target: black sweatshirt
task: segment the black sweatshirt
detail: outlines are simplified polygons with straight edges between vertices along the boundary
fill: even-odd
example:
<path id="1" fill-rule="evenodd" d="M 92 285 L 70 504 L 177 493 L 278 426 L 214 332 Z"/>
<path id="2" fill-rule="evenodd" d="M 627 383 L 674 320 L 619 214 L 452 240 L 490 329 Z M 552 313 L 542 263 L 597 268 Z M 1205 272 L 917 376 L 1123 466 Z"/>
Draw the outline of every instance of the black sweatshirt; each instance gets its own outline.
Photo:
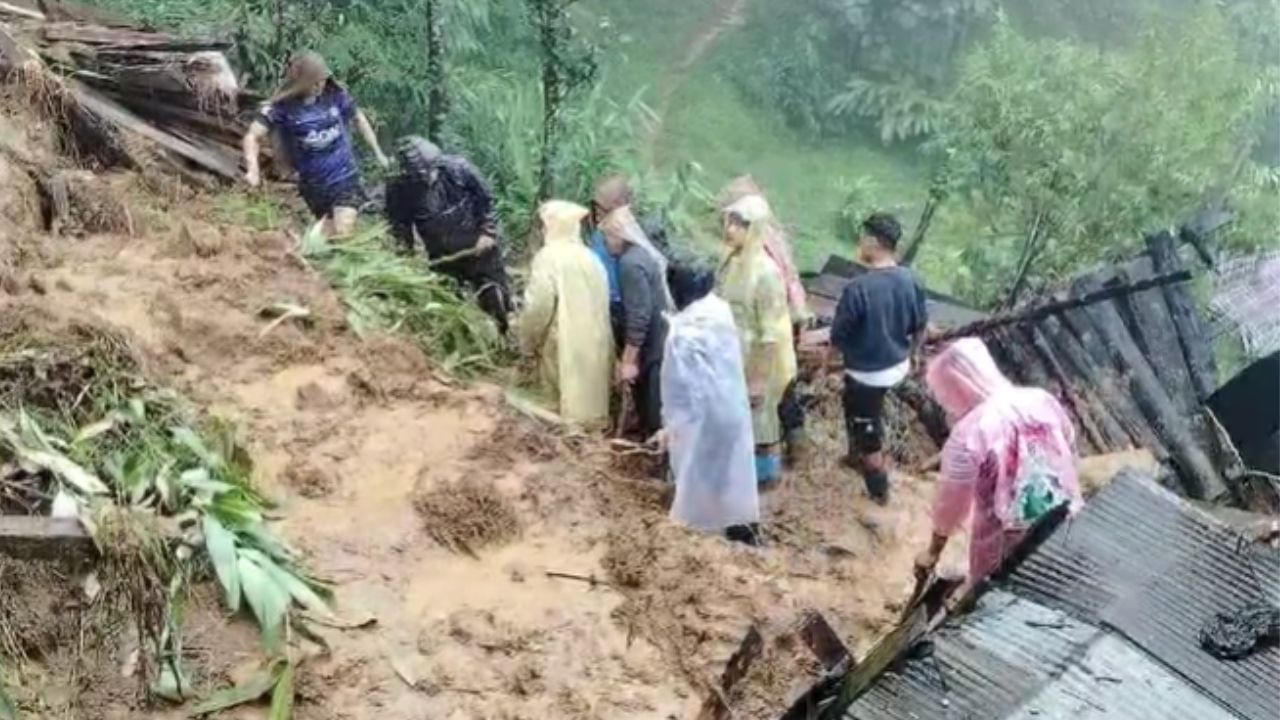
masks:
<path id="1" fill-rule="evenodd" d="M 885 268 L 872 268 L 852 280 L 842 291 L 831 329 L 831 343 L 842 352 L 845 370 L 873 372 L 894 367 L 908 358 L 913 339 L 924 330 L 927 323 L 926 297 L 923 288 L 911 270 L 896 266 Z"/>
<path id="2" fill-rule="evenodd" d="M 433 166 L 436 172 L 435 182 L 429 182 L 419 173 L 403 173 L 388 183 L 386 193 L 386 211 L 394 236 L 409 249 L 413 247 L 413 231 L 417 229 L 430 259 L 438 259 L 473 247 L 481 235 L 487 235 L 497 241 L 500 237 L 496 209 L 491 191 L 477 169 L 463 157 L 444 155 Z M 450 264 L 473 271 L 501 266 L 501 254 L 496 251 Z M 443 271 L 449 272 L 452 268 L 442 267 Z"/>
<path id="3" fill-rule="evenodd" d="M 629 244 L 619 259 L 619 271 L 622 301 L 623 331 L 626 345 L 640 348 L 639 366 L 643 368 L 662 359 L 667 328 L 663 314 L 666 304 L 662 273 L 655 259 L 644 248 Z"/>

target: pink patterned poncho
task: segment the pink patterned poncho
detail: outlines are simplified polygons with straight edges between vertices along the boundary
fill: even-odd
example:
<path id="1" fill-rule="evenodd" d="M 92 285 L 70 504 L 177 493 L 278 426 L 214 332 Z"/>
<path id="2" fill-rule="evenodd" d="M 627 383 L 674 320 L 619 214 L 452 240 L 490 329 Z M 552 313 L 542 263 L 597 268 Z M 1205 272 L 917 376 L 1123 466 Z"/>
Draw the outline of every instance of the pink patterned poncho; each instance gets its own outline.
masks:
<path id="1" fill-rule="evenodd" d="M 972 518 L 969 557 L 969 577 L 972 582 L 989 575 L 1016 545 L 1035 520 L 1060 504 L 1069 503 L 1072 514 L 1082 506 L 1075 459 L 1074 428 L 1062 406 L 1051 394 L 1039 388 L 1015 386 L 1002 375 L 981 339 L 966 338 L 956 341 L 930 362 L 927 372 L 927 384 L 955 424 L 943 449 L 941 475 L 933 509 L 934 533 L 944 536 L 954 535 L 966 518 Z"/>

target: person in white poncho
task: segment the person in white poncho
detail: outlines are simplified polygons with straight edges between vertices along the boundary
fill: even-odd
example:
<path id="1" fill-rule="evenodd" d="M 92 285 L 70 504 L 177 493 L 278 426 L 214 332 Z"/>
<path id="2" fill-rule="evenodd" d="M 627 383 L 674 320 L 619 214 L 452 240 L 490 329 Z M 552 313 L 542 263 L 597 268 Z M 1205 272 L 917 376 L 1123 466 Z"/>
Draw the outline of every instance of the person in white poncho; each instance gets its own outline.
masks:
<path id="1" fill-rule="evenodd" d="M 731 539 L 753 542 L 759 515 L 751 409 L 749 404 L 740 343 L 729 304 L 711 294 L 671 317 L 661 374 L 662 412 L 665 438 L 676 488 L 671 517 L 675 521 L 700 530 L 714 532 L 726 531 Z"/>

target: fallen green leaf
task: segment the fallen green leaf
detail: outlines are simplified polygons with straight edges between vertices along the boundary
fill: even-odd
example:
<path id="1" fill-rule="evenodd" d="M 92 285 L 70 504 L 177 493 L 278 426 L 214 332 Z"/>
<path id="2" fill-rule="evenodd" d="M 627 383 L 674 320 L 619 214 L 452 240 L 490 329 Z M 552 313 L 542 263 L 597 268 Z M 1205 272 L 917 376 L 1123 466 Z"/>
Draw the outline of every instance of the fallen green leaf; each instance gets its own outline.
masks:
<path id="1" fill-rule="evenodd" d="M 241 684 L 215 692 L 191 711 L 193 717 L 207 715 L 260 699 L 277 686 L 286 661 L 276 660 Z"/>
<path id="2" fill-rule="evenodd" d="M 0 720 L 18 720 L 18 713 L 16 705 L 8 695 L 4 687 L 0 684 Z"/>
<path id="3" fill-rule="evenodd" d="M 265 570 L 277 584 L 288 592 L 294 601 L 313 614 L 320 616 L 332 616 L 332 612 L 327 602 L 306 582 L 261 552 L 247 548 L 241 548 L 240 554 L 249 558 Z"/>
<path id="4" fill-rule="evenodd" d="M 206 548 L 218 578 L 224 590 L 227 604 L 233 613 L 240 609 L 241 589 L 240 577 L 237 568 L 237 553 L 235 535 L 228 530 L 211 514 L 203 514 L 202 525 Z"/>
<path id="5" fill-rule="evenodd" d="M 279 585 L 269 573 L 247 557 L 241 554 L 238 559 L 237 565 L 244 597 L 255 615 L 262 632 L 264 643 L 271 650 L 278 649 L 281 639 L 281 632 L 291 601 L 291 596 L 287 590 Z"/>
<path id="6" fill-rule="evenodd" d="M 102 435 L 113 429 L 117 423 L 117 419 L 115 415 L 111 415 L 104 419 L 81 428 L 72 441 L 72 445 L 79 445 Z"/>
<path id="7" fill-rule="evenodd" d="M 194 454 L 207 466 L 214 469 L 220 468 L 223 463 L 223 459 L 213 452 L 209 450 L 201 438 L 191 428 L 183 426 L 171 429 L 174 441 Z"/>
<path id="8" fill-rule="evenodd" d="M 62 454 L 52 450 L 47 451 L 34 449 L 24 445 L 19 437 L 0 431 L 0 433 L 20 460 L 47 470 L 82 493 L 90 495 L 109 495 L 109 488 L 96 476 Z"/>
<path id="9" fill-rule="evenodd" d="M 282 672 L 273 692 L 272 703 L 268 720 L 290 720 L 294 699 L 294 692 L 295 668 L 291 662 L 286 662 Z"/>

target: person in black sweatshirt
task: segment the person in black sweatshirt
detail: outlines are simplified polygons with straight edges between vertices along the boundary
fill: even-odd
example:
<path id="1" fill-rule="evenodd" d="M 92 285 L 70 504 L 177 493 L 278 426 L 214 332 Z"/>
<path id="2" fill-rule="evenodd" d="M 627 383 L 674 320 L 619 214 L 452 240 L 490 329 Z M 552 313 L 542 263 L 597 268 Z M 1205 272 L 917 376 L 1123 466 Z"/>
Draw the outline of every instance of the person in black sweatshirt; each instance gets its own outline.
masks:
<path id="1" fill-rule="evenodd" d="M 491 190 L 477 169 L 463 157 L 443 154 L 436 145 L 418 136 L 406 136 L 397 143 L 399 171 L 386 185 L 386 214 L 394 236 L 406 252 L 413 252 L 419 237 L 430 260 L 439 261 L 454 257 L 435 266 L 436 271 L 454 278 L 460 286 L 475 293 L 478 306 L 492 317 L 501 333 L 507 334 L 510 306 L 509 284 L 499 240 L 500 232 L 495 202 Z"/>
<path id="2" fill-rule="evenodd" d="M 883 451 L 883 407 L 886 393 L 906 378 L 911 371 L 911 360 L 924 338 L 927 322 L 927 311 L 924 289 L 911 269 L 896 265 L 896 247 L 901 235 L 901 226 L 891 214 L 875 213 L 863 222 L 863 233 L 859 241 L 859 257 L 868 270 L 852 280 L 842 291 L 831 329 L 831 344 L 842 354 L 845 386 L 843 401 L 849 444 L 848 464 L 861 468 L 869 496 L 878 503 L 883 504 L 888 501 L 889 479 Z"/>

